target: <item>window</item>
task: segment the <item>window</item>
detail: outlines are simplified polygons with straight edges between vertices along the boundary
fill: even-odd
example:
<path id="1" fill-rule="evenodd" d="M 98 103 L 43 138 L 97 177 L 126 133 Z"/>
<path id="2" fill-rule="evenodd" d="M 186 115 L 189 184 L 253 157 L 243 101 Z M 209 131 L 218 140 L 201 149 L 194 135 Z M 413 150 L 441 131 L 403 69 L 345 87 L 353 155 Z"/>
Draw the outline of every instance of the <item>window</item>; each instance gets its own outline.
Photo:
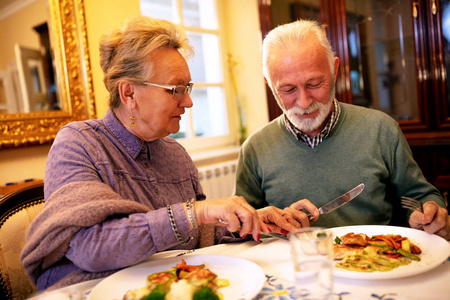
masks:
<path id="1" fill-rule="evenodd" d="M 227 107 L 225 78 L 224 71 L 223 46 L 220 35 L 220 28 L 217 15 L 216 0 L 140 0 L 141 11 L 142 15 L 156 18 L 165 19 L 182 26 L 185 30 L 190 43 L 194 48 L 195 56 L 187 61 L 189 66 L 194 86 L 191 96 L 194 104 L 193 108 L 187 110 L 180 124 L 180 130 L 177 134 L 171 135 L 190 151 L 194 151 L 209 148 L 216 148 L 220 146 L 232 145 L 234 141 L 228 115 L 229 107 Z"/>

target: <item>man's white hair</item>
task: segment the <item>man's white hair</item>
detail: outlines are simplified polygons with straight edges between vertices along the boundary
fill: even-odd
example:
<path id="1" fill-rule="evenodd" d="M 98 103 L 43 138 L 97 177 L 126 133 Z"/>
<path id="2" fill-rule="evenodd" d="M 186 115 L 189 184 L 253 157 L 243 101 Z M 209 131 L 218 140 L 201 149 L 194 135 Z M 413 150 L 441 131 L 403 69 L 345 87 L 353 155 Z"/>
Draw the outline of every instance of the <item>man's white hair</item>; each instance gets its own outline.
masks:
<path id="1" fill-rule="evenodd" d="M 303 41 L 311 34 L 315 36 L 324 49 L 329 63 L 332 78 L 334 78 L 334 67 L 335 69 L 334 60 L 335 54 L 327 38 L 325 28 L 316 21 L 308 20 L 297 20 L 297 21 L 279 26 L 268 33 L 263 42 L 262 53 L 263 74 L 274 94 L 276 94 L 271 83 L 271 77 L 269 73 L 270 65 L 271 61 L 270 57 L 272 52 L 277 51 L 291 47 L 300 46 Z"/>

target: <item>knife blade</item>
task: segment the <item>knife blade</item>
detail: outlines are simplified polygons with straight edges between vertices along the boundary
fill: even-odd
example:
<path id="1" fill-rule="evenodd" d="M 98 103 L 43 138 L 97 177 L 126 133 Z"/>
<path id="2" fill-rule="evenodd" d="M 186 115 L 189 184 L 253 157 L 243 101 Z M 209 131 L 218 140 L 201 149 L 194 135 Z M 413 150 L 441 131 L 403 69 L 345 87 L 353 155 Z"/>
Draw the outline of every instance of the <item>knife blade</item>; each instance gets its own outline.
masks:
<path id="1" fill-rule="evenodd" d="M 353 199 L 357 196 L 363 191 L 365 186 L 363 182 L 351 190 L 335 199 L 320 207 L 319 210 L 320 214 L 327 214 L 333 211 L 347 203 Z M 310 221 L 314 218 L 313 215 L 308 214 L 308 217 Z"/>
<path id="2" fill-rule="evenodd" d="M 270 236 L 275 238 L 289 241 L 289 239 L 286 234 L 280 234 L 270 233 L 266 233 L 262 231 L 261 230 L 261 235 L 263 235 Z"/>

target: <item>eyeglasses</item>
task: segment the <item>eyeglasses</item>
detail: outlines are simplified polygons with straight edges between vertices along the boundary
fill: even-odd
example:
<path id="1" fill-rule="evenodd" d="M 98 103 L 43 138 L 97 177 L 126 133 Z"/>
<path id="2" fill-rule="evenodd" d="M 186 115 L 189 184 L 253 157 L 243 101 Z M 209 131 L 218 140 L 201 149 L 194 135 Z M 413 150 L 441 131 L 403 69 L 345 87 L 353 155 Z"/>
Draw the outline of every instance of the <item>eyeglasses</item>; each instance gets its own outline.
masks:
<path id="1" fill-rule="evenodd" d="M 167 89 L 172 91 L 174 100 L 182 100 L 185 94 L 191 94 L 193 83 L 188 83 L 186 86 L 182 85 L 173 86 L 171 85 L 163 85 L 144 81 L 143 84 L 151 86 L 154 86 Z"/>

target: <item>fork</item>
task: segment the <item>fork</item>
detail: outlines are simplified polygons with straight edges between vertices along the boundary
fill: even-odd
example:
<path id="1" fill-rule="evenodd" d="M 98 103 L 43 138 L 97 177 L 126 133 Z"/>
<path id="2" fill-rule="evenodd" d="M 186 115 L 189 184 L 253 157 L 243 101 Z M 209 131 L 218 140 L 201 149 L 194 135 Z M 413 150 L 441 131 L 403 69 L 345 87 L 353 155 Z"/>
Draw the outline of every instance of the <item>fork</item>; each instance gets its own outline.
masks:
<path id="1" fill-rule="evenodd" d="M 418 200 L 411 198 L 403 196 L 401 198 L 401 204 L 403 208 L 408 209 L 415 211 L 416 210 L 423 213 L 423 203 Z"/>

